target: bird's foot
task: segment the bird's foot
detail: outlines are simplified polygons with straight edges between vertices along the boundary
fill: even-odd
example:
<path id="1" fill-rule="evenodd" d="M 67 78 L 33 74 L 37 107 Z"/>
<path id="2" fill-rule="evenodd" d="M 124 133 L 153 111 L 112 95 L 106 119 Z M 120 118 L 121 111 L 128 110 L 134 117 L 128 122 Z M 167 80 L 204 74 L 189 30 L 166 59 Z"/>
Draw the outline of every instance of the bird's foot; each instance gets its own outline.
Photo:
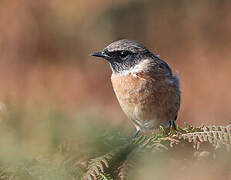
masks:
<path id="1" fill-rule="evenodd" d="M 177 132 L 177 127 L 174 121 L 175 120 L 171 120 L 170 122 L 169 120 L 170 128 L 170 132 L 168 133 L 172 134 L 176 134 Z"/>
<path id="2" fill-rule="evenodd" d="M 140 135 L 141 130 L 137 130 L 134 136 L 132 136 L 132 139 L 136 139 L 134 138 L 138 137 L 139 133 Z"/>

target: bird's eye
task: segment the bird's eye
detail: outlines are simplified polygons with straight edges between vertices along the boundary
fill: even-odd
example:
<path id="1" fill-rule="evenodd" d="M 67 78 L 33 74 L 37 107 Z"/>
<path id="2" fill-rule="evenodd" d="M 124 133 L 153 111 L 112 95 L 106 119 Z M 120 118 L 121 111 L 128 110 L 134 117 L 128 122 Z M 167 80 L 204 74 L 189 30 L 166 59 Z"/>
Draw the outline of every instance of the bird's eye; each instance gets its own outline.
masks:
<path id="1" fill-rule="evenodd" d="M 127 57 L 130 53 L 129 51 L 120 51 L 119 54 L 120 57 L 123 58 Z"/>

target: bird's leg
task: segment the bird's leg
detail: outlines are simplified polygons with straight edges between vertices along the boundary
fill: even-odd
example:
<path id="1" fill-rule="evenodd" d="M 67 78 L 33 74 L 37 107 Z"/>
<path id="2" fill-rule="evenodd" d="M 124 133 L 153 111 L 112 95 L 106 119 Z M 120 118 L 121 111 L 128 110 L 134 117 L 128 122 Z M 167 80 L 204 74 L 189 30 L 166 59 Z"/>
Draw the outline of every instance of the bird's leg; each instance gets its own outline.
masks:
<path id="1" fill-rule="evenodd" d="M 139 133 L 140 135 L 141 130 L 139 128 L 139 131 L 138 129 L 133 137 L 134 140 L 137 136 L 138 138 Z"/>
<path id="2" fill-rule="evenodd" d="M 174 130 L 177 131 L 175 122 L 173 121 L 175 120 L 171 120 L 169 121 L 170 127 L 171 128 L 172 126 Z"/>

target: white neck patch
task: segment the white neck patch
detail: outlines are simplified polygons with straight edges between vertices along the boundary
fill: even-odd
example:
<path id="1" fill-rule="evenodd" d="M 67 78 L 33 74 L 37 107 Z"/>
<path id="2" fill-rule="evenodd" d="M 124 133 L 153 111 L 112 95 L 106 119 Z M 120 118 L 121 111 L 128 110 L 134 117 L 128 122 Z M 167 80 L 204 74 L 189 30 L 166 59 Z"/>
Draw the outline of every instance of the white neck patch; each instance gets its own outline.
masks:
<path id="1" fill-rule="evenodd" d="M 144 71 L 147 66 L 147 65 L 150 61 L 149 59 L 145 59 L 138 64 L 128 70 L 125 70 L 118 73 L 113 72 L 112 76 L 125 76 L 129 74 L 132 74 L 135 78 L 136 76 L 136 74 L 140 72 Z"/>

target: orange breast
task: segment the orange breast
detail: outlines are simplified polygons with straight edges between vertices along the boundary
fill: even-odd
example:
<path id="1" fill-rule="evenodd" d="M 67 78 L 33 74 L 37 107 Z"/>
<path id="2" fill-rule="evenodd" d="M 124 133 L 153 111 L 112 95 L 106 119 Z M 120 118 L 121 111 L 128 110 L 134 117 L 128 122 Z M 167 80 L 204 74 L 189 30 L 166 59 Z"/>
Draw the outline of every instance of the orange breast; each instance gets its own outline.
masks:
<path id="1" fill-rule="evenodd" d="M 114 90 L 122 109 L 129 118 L 138 126 L 142 128 L 153 128 L 157 126 L 163 122 L 171 121 L 177 113 L 179 107 L 175 107 L 178 100 L 176 94 L 177 89 L 173 87 L 169 83 L 165 78 L 157 77 L 155 79 L 145 75 L 141 73 L 135 75 L 131 74 L 123 75 L 125 76 L 120 76 L 112 75 L 111 79 Z"/>

